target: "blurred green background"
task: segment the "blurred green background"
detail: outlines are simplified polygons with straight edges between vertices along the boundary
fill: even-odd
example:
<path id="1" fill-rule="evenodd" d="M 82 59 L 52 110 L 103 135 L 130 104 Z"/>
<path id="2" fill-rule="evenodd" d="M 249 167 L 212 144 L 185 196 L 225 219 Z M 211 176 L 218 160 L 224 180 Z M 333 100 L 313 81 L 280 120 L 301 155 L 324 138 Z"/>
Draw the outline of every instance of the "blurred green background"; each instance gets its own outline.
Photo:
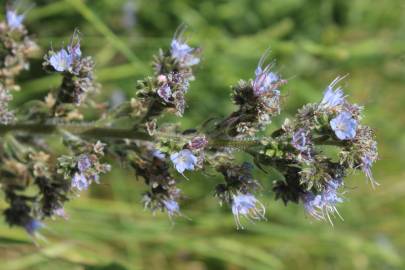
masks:
<path id="1" fill-rule="evenodd" d="M 56 48 L 67 40 L 77 26 L 82 33 L 84 53 L 95 57 L 97 64 L 97 76 L 103 87 L 100 98 L 108 99 L 122 92 L 128 98 L 133 96 L 136 80 L 151 73 L 151 56 L 161 47 L 169 46 L 173 33 L 182 22 L 188 25 L 189 43 L 203 47 L 202 62 L 187 98 L 189 106 L 182 121 L 183 128 L 190 128 L 211 116 L 223 116 L 232 111 L 229 86 L 241 79 L 251 78 L 261 54 L 270 47 L 272 51 L 271 57 L 277 60 L 277 70 L 290 81 L 283 89 L 283 114 L 274 121 L 275 127 L 305 103 L 318 101 L 327 85 L 338 75 L 350 74 L 343 84 L 352 101 L 365 105 L 365 122 L 376 129 L 381 159 L 373 169 L 380 186 L 374 191 L 360 173 L 347 178 L 346 202 L 339 209 L 345 221 L 336 220 L 334 225 L 313 221 L 305 215 L 302 206 L 292 205 L 286 207 L 274 198 L 270 190 L 271 179 L 263 174 L 258 175 L 266 189 L 260 199 L 267 205 L 269 221 L 247 226 L 249 230 L 237 231 L 229 209 L 219 205 L 212 197 L 212 188 L 222 178 L 209 176 L 191 176 L 191 181 L 180 184 L 189 199 L 182 205 L 183 213 L 191 219 L 177 218 L 174 226 L 165 213 L 154 216 L 140 206 L 143 183 L 116 164 L 99 186 L 92 186 L 91 191 L 67 204 L 70 221 L 57 220 L 48 222 L 43 232 L 47 240 L 37 247 L 22 229 L 8 228 L 4 221 L 0 221 L 0 269 L 9 270 L 26 269 L 57 270 L 72 269 L 100 270 L 149 269 L 187 269 L 192 270 L 219 269 L 405 269 L 405 132 L 405 0 L 234 0 L 230 1 L 216 0 L 88 0 L 38 0 L 27 16 L 26 24 L 44 50 L 52 44 Z M 31 72 L 25 73 L 19 78 L 24 90 L 15 95 L 14 106 L 18 105 L 29 99 L 44 97 L 48 89 L 56 87 L 61 78 L 45 74 L 41 69 L 41 56 L 33 60 Z M 0 209 L 6 206 L 2 201 Z"/>

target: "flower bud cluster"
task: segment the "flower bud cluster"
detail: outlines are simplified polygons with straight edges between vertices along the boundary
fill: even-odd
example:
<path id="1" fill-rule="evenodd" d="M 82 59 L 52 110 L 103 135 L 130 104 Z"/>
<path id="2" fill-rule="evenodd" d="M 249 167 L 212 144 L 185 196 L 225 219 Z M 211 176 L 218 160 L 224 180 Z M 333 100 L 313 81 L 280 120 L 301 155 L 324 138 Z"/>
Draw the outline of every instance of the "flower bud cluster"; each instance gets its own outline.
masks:
<path id="1" fill-rule="evenodd" d="M 26 14 L 19 14 L 14 8 L 8 7 L 6 14 L 6 21 L 0 22 L 0 80 L 4 87 L 10 91 L 19 90 L 19 86 L 15 84 L 15 77 L 19 75 L 24 70 L 29 68 L 28 58 L 39 49 L 36 44 L 29 36 L 28 32 L 23 23 Z"/>
<path id="2" fill-rule="evenodd" d="M 297 181 L 287 180 L 276 181 L 274 187 L 277 197 L 281 198 L 286 202 L 291 201 L 295 202 L 302 201 L 308 213 L 315 218 L 331 220 L 331 216 L 338 213 L 336 204 L 343 201 L 338 192 L 344 185 L 344 177 L 354 170 L 362 170 L 370 180 L 373 186 L 377 185 L 371 173 L 371 166 L 378 158 L 376 142 L 372 130 L 368 127 L 361 124 L 361 107 L 348 101 L 341 87 L 337 86 L 342 78 L 338 77 L 328 86 L 320 103 L 307 105 L 300 109 L 294 121 L 288 120 L 279 131 L 274 134 L 275 141 L 279 141 L 278 145 L 283 145 L 283 151 L 290 153 L 282 166 L 286 168 L 295 166 L 295 172 L 291 175 L 296 177 Z M 329 154 L 323 149 L 327 147 L 332 147 L 336 150 Z"/>
<path id="3" fill-rule="evenodd" d="M 253 136 L 259 131 L 263 129 L 271 123 L 272 117 L 277 116 L 280 112 L 280 87 L 288 81 L 281 79 L 279 75 L 271 71 L 272 65 L 270 64 L 263 67 L 267 54 L 264 54 L 260 60 L 255 72 L 255 79 L 248 81 L 240 81 L 237 85 L 232 87 L 232 97 L 235 104 L 239 106 L 239 109 L 233 113 L 227 118 L 219 124 L 219 129 L 223 129 L 227 132 L 225 135 L 233 137 Z"/>
<path id="4" fill-rule="evenodd" d="M 170 217 L 180 214 L 179 200 L 181 199 L 181 192 L 177 185 L 177 180 L 171 176 L 170 169 L 171 167 L 168 161 L 166 154 L 157 149 L 151 144 L 134 145 L 128 144 L 125 146 L 131 148 L 138 150 L 137 153 L 131 151 L 126 153 L 127 156 L 123 157 L 126 160 L 130 160 L 130 166 L 134 169 L 137 176 L 142 178 L 148 188 L 148 190 L 144 193 L 142 201 L 144 205 L 144 207 L 149 209 L 154 213 L 157 211 L 166 211 Z"/>
<path id="5" fill-rule="evenodd" d="M 193 73 L 193 69 L 200 61 L 198 56 L 200 50 L 190 47 L 186 42 L 183 36 L 183 30 L 179 30 L 172 41 L 170 50 L 165 51 L 160 50 L 154 61 L 154 65 L 155 75 L 144 80 L 139 81 L 137 86 L 138 90 L 137 96 L 142 100 L 143 105 L 147 110 L 144 120 L 149 121 L 153 118 L 160 116 L 166 110 L 174 113 L 178 116 L 182 116 L 186 107 L 185 96 L 189 88 L 190 81 L 194 79 Z"/>
<path id="6" fill-rule="evenodd" d="M 99 86 L 94 80 L 94 62 L 91 57 L 82 57 L 79 32 L 75 31 L 67 48 L 63 48 L 58 51 L 51 50 L 45 55 L 43 65 L 44 69 L 50 72 L 59 73 L 63 75 L 63 80 L 56 97 L 55 111 L 58 116 L 66 113 L 61 105 L 66 104 L 71 104 L 80 105 L 88 94 L 97 90 Z"/>
<path id="7" fill-rule="evenodd" d="M 0 23 L 0 123 L 7 124 L 14 120 L 14 114 L 9 109 L 8 103 L 12 100 L 11 92 L 20 90 L 20 88 L 15 82 L 15 77 L 19 75 L 24 70 L 29 68 L 28 58 L 38 49 L 34 41 L 28 36 L 28 32 L 23 23 L 25 16 L 24 14 L 19 14 L 13 7 L 8 7 L 6 13 L 6 20 Z"/>
<path id="8" fill-rule="evenodd" d="M 68 143 L 75 146 L 71 148 L 74 153 L 72 156 L 64 155 L 58 158 L 58 163 L 57 172 L 70 182 L 71 190 L 74 192 L 80 192 L 88 189 L 88 188 L 92 182 L 99 183 L 100 174 L 107 173 L 110 169 L 110 165 L 101 162 L 101 159 L 104 155 L 104 149 L 105 145 L 99 141 L 93 144 L 79 140 L 75 141 L 75 137 L 69 137 Z"/>

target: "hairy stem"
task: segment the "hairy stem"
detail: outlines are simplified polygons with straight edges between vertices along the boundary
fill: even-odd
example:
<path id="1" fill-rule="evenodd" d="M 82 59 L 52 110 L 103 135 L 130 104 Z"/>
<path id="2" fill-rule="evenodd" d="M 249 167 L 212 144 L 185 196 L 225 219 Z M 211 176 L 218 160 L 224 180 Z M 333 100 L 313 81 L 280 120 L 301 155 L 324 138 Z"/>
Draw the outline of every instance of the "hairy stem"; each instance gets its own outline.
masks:
<path id="1" fill-rule="evenodd" d="M 138 131 L 133 129 L 129 129 L 106 127 L 96 127 L 90 123 L 85 124 L 63 123 L 57 123 L 47 122 L 43 123 L 31 122 L 27 122 L 23 123 L 17 123 L 6 125 L 0 125 L 0 135 L 4 135 L 11 132 L 23 132 L 42 135 L 49 135 L 57 133 L 60 129 L 81 137 L 87 137 L 97 139 L 131 139 L 152 141 L 153 137 L 143 131 Z M 214 139 L 210 140 L 210 147 L 230 147 L 237 148 L 241 150 L 245 150 L 252 147 L 256 147 L 262 145 L 260 137 L 257 139 L 248 140 L 226 139 Z M 161 132 L 158 132 L 154 135 L 163 138 L 177 140 L 184 139 L 182 135 L 176 134 L 169 134 Z"/>
<path id="2" fill-rule="evenodd" d="M 130 129 L 124 129 L 105 127 L 97 127 L 80 124 L 76 124 L 54 123 L 39 123 L 31 122 L 29 123 L 18 123 L 6 125 L 0 125 L 0 135 L 3 135 L 9 132 L 24 132 L 38 134 L 48 135 L 58 132 L 58 130 L 64 130 L 76 135 L 84 137 L 91 137 L 96 139 L 109 138 L 113 138 L 122 139 L 126 138 L 130 139 L 149 140 L 152 138 L 146 133 Z"/>

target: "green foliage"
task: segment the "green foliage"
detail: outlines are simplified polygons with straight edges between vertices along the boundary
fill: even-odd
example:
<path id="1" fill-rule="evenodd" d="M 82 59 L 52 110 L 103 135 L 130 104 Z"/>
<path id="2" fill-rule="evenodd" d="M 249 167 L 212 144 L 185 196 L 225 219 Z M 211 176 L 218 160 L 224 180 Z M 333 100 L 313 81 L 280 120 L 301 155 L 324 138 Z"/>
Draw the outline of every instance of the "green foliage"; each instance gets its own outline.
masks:
<path id="1" fill-rule="evenodd" d="M 405 149 L 404 87 L 405 75 L 405 8 L 402 0 L 381 1 L 361 0 L 275 0 L 271 1 L 253 0 L 200 0 L 136 0 L 136 25 L 128 30 L 122 24 L 124 0 L 67 0 L 63 1 L 39 0 L 28 15 L 27 23 L 31 33 L 35 33 L 43 49 L 66 39 L 77 26 L 83 34 L 83 46 L 86 54 L 95 56 L 97 79 L 104 85 L 99 97 L 109 97 L 119 88 L 129 98 L 135 94 L 135 82 L 151 70 L 150 56 L 160 47 L 167 47 L 178 24 L 187 23 L 192 32 L 191 43 L 203 44 L 203 62 L 187 97 L 190 110 L 186 110 L 182 123 L 182 128 L 188 128 L 210 117 L 223 116 L 232 110 L 229 85 L 241 78 L 251 78 L 260 55 L 270 46 L 272 52 L 271 57 L 277 59 L 277 68 L 289 82 L 284 88 L 284 112 L 273 121 L 279 126 L 279 120 L 294 113 L 300 104 L 320 99 L 325 86 L 338 75 L 350 74 L 344 90 L 354 99 L 366 105 L 366 123 L 378 128 L 376 134 L 382 159 L 375 167 L 375 174 L 381 185 L 373 192 L 364 182 L 363 175 L 349 179 L 350 202 L 344 205 L 340 211 L 345 218 L 344 222 L 337 221 L 334 227 L 306 219 L 301 207 L 292 206 L 287 209 L 266 190 L 261 199 L 269 209 L 269 221 L 253 225 L 246 231 L 236 231 L 230 209 L 220 208 L 213 198 L 204 196 L 219 180 L 207 175 L 192 179 L 194 185 L 184 185 L 184 192 L 191 198 L 199 198 L 187 204 L 184 214 L 193 219 L 177 218 L 173 227 L 166 215 L 153 216 L 140 208 L 139 192 L 144 186 L 132 175 L 128 175 L 125 169 L 116 169 L 104 177 L 102 186 L 93 186 L 91 191 L 68 204 L 69 221 L 50 222 L 44 230 L 48 242 L 36 247 L 22 230 L 7 228 L 4 222 L 0 223 L 0 269 L 42 269 L 274 269 L 404 269 L 405 234 L 403 227 L 405 220 L 405 185 L 401 180 L 405 177 L 403 153 Z M 16 94 L 13 105 L 18 106 L 33 97 L 43 97 L 49 88 L 59 84 L 58 78 L 44 74 L 40 68 L 42 60 L 39 55 L 32 63 L 32 73 L 21 78 L 22 91 Z M 268 184 L 275 179 L 263 174 L 259 176 L 268 191 Z"/>

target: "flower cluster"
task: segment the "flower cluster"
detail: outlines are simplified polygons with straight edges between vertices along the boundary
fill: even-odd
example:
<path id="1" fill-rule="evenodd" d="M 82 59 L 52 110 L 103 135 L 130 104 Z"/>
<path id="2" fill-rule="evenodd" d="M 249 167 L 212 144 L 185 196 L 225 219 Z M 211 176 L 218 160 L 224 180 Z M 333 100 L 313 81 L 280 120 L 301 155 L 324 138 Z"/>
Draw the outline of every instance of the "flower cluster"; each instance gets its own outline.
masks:
<path id="1" fill-rule="evenodd" d="M 9 103 L 12 99 L 11 91 L 20 90 L 20 87 L 15 82 L 15 77 L 19 75 L 24 70 L 29 68 L 28 58 L 34 54 L 37 50 L 37 45 L 31 40 L 23 23 L 25 16 L 24 14 L 18 14 L 16 10 L 9 6 L 6 11 L 6 22 L 0 22 L 0 46 L 1 50 L 0 61 L 0 123 L 5 124 L 12 122 L 14 119 L 14 114 L 9 109 Z"/>
<path id="2" fill-rule="evenodd" d="M 377 148 L 372 129 L 361 124 L 361 106 L 349 103 L 341 87 L 336 87 L 342 78 L 338 77 L 328 86 L 320 103 L 305 105 L 298 113 L 295 121 L 287 121 L 275 137 L 279 146 L 287 150 L 289 146 L 282 144 L 284 140 L 291 138 L 290 144 L 297 153 L 285 158 L 290 160 L 283 166 L 299 166 L 292 175 L 298 178 L 299 182 L 289 180 L 276 182 L 274 188 L 277 196 L 286 202 L 290 201 L 297 202 L 301 199 L 307 211 L 310 215 L 319 219 L 326 219 L 331 220 L 330 216 L 337 213 L 336 204 L 344 201 L 337 195 L 338 188 L 344 185 L 344 177 L 352 170 L 361 169 L 371 181 L 372 185 L 376 185 L 370 169 L 373 163 L 378 159 Z M 328 156 L 322 150 L 322 146 L 331 145 L 339 150 L 337 156 Z"/>
<path id="3" fill-rule="evenodd" d="M 177 180 L 170 175 L 170 166 L 166 158 L 167 155 L 156 149 L 152 149 L 149 147 L 142 147 L 143 149 L 142 155 L 138 156 L 132 160 L 132 167 L 134 168 L 137 175 L 143 178 L 149 190 L 144 194 L 143 199 L 144 207 L 152 210 L 152 212 L 161 211 L 166 211 L 169 216 L 180 215 L 180 207 L 178 202 L 181 198 L 181 192 L 177 185 Z"/>
<path id="4" fill-rule="evenodd" d="M 270 64 L 262 68 L 268 55 L 266 52 L 261 58 L 255 72 L 255 79 L 248 82 L 244 81 L 240 81 L 238 85 L 232 87 L 233 92 L 232 95 L 235 104 L 239 106 L 239 109 L 233 113 L 227 118 L 218 124 L 218 129 L 221 129 L 227 132 L 227 136 L 235 137 L 246 136 L 253 136 L 260 130 L 264 128 L 271 123 L 272 117 L 278 115 L 280 112 L 280 87 L 288 81 L 279 78 L 281 77 L 275 73 L 270 71 L 272 65 Z"/>
<path id="5" fill-rule="evenodd" d="M 34 54 L 38 49 L 36 43 L 29 37 L 28 32 L 23 23 L 25 16 L 24 14 L 19 15 L 15 9 L 8 8 L 6 12 L 6 22 L 0 22 L 0 45 L 2 52 L 0 58 L 0 80 L 4 87 L 10 91 L 19 90 L 19 86 L 15 82 L 15 77 L 19 75 L 24 70 L 29 68 L 28 58 Z"/>
<path id="6" fill-rule="evenodd" d="M 142 102 L 138 109 L 147 108 L 144 114 L 144 119 L 149 121 L 160 115 L 166 110 L 174 113 L 179 116 L 183 116 L 186 105 L 185 96 L 189 88 L 190 81 L 194 79 L 193 72 L 193 67 L 199 63 L 198 50 L 190 47 L 184 40 L 182 29 L 175 36 L 172 42 L 171 49 L 166 51 L 160 50 L 154 61 L 155 76 L 139 81 L 137 86 L 138 90 L 137 96 Z"/>
<path id="7" fill-rule="evenodd" d="M 326 183 L 325 189 L 320 193 L 316 195 L 310 191 L 303 194 L 302 198 L 304 205 L 304 207 L 308 214 L 317 219 L 327 219 L 333 224 L 331 217 L 335 214 L 342 218 L 337 210 L 336 205 L 343 202 L 343 199 L 341 198 L 338 190 L 343 183 L 342 179 L 332 179 Z"/>
<path id="8" fill-rule="evenodd" d="M 99 175 L 108 172 L 110 169 L 110 165 L 100 161 L 104 154 L 104 149 L 105 145 L 99 141 L 93 144 L 88 144 L 90 143 L 76 141 L 77 145 L 72 149 L 75 154 L 74 156 L 69 156 L 65 155 L 58 158 L 58 173 L 64 176 L 65 180 L 70 180 L 71 190 L 81 192 L 79 191 L 87 190 L 91 183 L 94 182 L 99 183 Z M 76 139 L 70 138 L 69 142 Z"/>
<path id="9" fill-rule="evenodd" d="M 170 112 L 182 117 L 186 108 L 186 94 L 189 90 L 196 66 L 200 63 L 200 49 L 189 46 L 184 37 L 184 28 L 180 28 L 166 50 L 160 50 L 153 62 L 154 74 L 138 81 L 136 92 L 130 100 L 124 100 L 120 105 L 93 111 L 91 119 L 86 119 L 82 105 L 96 104 L 83 102 L 89 92 L 94 92 L 98 85 L 93 78 L 94 64 L 90 57 L 83 57 L 79 34 L 76 30 L 68 45 L 56 51 L 51 50 L 44 56 L 44 71 L 58 73 L 64 78 L 56 93 L 50 92 L 45 100 L 34 100 L 17 108 L 9 108 L 13 90 L 18 89 L 14 79 L 27 65 L 28 52 L 34 47 L 23 25 L 24 16 L 12 9 L 7 9 L 6 22 L 0 22 L 0 40 L 3 51 L 0 60 L 0 134 L 5 136 L 0 137 L 0 187 L 8 204 L 4 213 L 7 224 L 23 227 L 31 236 L 44 226 L 44 219 L 52 217 L 68 218 L 63 208 L 65 203 L 91 187 L 92 182 L 99 183 L 102 176 L 110 170 L 110 165 L 104 162 L 104 157 L 115 158 L 124 167 L 132 170 L 145 185 L 142 201 L 145 207 L 154 212 L 166 212 L 169 217 L 182 216 L 181 206 L 185 198 L 178 184 L 193 172 L 200 171 L 206 174 L 220 174 L 225 180 L 217 185 L 214 193 L 220 204 L 227 206 L 233 215 L 238 229 L 244 229 L 244 221 L 252 222 L 266 219 L 265 205 L 258 199 L 263 188 L 252 171 L 256 167 L 265 172 L 274 171 L 273 188 L 276 198 L 286 203 L 302 203 L 304 209 L 312 218 L 332 221 L 333 216 L 339 215 L 337 207 L 343 200 L 345 177 L 356 170 L 363 171 L 373 186 L 377 184 L 370 170 L 378 158 L 377 145 L 372 129 L 362 124 L 362 107 L 349 102 L 340 85 L 343 78 L 339 77 L 327 86 L 321 102 L 304 105 L 292 119 L 286 119 L 280 128 L 265 136 L 265 129 L 280 112 L 281 102 L 281 86 L 287 83 L 273 69 L 273 64 L 265 65 L 267 53 L 260 59 L 253 79 L 240 82 L 232 88 L 232 98 L 238 109 L 222 119 L 209 119 L 201 125 L 183 131 L 177 123 L 162 122 L 160 117 Z M 61 145 L 54 147 L 55 143 L 48 143 L 43 134 L 58 134 L 61 138 Z M 250 156 L 252 162 L 239 163 L 237 157 L 240 152 Z M 87 106 L 86 110 L 94 109 L 98 106 Z M 58 152 L 63 147 L 63 156 Z"/>
<path id="10" fill-rule="evenodd" d="M 56 96 L 56 100 L 54 109 L 56 116 L 62 116 L 66 114 L 66 108 L 63 107 L 63 104 L 73 104 L 80 105 L 89 93 L 94 92 L 98 89 L 98 85 L 94 80 L 94 62 L 91 57 L 82 57 L 80 41 L 80 35 L 78 31 L 75 31 L 66 49 L 63 48 L 58 51 L 50 50 L 46 56 L 45 54 L 43 65 L 44 69 L 50 72 L 55 72 L 63 74 L 63 80 Z"/>

